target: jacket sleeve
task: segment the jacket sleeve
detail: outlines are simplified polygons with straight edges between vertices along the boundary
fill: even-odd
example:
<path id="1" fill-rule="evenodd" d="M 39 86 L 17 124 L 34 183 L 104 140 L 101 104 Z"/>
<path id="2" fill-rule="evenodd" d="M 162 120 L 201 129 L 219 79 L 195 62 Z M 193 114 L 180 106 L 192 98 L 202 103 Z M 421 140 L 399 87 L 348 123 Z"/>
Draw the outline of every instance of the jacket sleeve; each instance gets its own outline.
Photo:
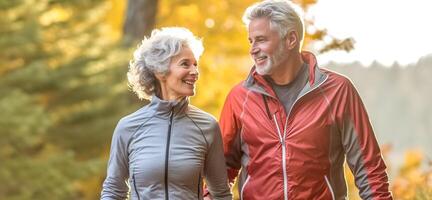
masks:
<path id="1" fill-rule="evenodd" d="M 338 104 L 341 106 L 342 116 L 339 120 L 343 146 L 347 157 L 347 162 L 355 178 L 355 183 L 359 191 L 360 197 L 363 199 L 373 199 L 377 200 L 392 199 L 392 195 L 389 191 L 388 177 L 386 171 L 386 167 L 383 159 L 368 116 L 365 108 L 358 93 L 350 81 L 347 79 L 342 88 L 343 94 L 342 104 Z"/>
<path id="2" fill-rule="evenodd" d="M 216 121 L 211 129 L 213 137 L 213 140 L 209 146 L 208 152 L 206 156 L 204 171 L 204 176 L 210 193 L 213 200 L 231 200 L 232 197 L 228 183 L 226 171 L 225 161 L 223 153 L 223 149 L 222 140 L 219 127 Z"/>
<path id="3" fill-rule="evenodd" d="M 128 168 L 129 164 L 127 149 L 128 134 L 122 126 L 122 121 L 120 121 L 117 126 L 114 132 L 111 145 L 109 162 L 108 160 L 107 176 L 103 184 L 101 195 L 101 200 L 111 200 L 126 199 L 129 192 L 129 188 L 127 184 L 127 181 L 129 177 L 129 172 Z"/>
<path id="4" fill-rule="evenodd" d="M 235 93 L 233 89 L 228 95 L 224 104 L 220 117 L 220 125 L 222 134 L 223 142 L 224 152 L 228 174 L 229 182 L 234 184 L 234 179 L 236 178 L 241 167 L 241 159 L 242 155 L 241 146 L 240 134 L 241 130 L 240 120 L 238 114 L 240 110 L 236 107 L 235 100 Z M 238 109 L 236 114 L 236 108 Z"/>

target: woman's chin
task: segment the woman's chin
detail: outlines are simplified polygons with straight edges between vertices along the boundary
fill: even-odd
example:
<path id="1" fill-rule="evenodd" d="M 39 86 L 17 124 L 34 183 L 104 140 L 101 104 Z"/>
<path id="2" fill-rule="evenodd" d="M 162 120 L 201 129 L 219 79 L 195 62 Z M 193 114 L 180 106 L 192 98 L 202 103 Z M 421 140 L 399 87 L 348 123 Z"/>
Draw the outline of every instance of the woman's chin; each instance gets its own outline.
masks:
<path id="1" fill-rule="evenodd" d="M 185 96 L 191 97 L 195 95 L 195 91 L 192 91 L 190 92 Z"/>

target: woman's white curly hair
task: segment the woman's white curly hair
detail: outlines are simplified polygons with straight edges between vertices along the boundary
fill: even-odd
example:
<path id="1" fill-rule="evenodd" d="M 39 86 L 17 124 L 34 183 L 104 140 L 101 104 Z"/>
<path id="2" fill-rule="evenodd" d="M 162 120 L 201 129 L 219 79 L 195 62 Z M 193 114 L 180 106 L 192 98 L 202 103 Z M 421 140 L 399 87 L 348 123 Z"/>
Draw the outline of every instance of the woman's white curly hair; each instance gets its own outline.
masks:
<path id="1" fill-rule="evenodd" d="M 179 54 L 182 48 L 186 47 L 190 48 L 194 55 L 197 61 L 204 51 L 202 40 L 194 36 L 192 32 L 185 28 L 181 27 L 166 27 L 159 29 L 154 29 L 149 38 L 145 37 L 141 44 L 135 51 L 129 65 L 129 69 L 127 76 L 130 88 L 137 94 L 140 99 L 147 99 L 153 95 L 159 95 L 160 91 L 159 82 L 154 73 L 159 73 L 165 75 L 169 74 L 169 65 L 171 61 L 171 58 Z"/>

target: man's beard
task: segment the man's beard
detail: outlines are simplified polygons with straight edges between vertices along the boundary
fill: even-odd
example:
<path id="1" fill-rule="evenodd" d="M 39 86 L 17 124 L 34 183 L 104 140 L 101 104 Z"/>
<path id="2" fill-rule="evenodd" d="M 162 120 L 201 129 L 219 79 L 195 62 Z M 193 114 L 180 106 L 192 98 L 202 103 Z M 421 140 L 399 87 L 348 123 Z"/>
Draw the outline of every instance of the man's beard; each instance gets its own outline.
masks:
<path id="1" fill-rule="evenodd" d="M 274 54 L 271 57 L 267 54 L 262 54 L 258 55 L 258 57 L 265 56 L 267 57 L 267 60 L 264 66 L 259 66 L 261 67 L 256 66 L 256 70 L 258 74 L 263 75 L 271 75 L 272 71 L 276 68 L 276 66 L 280 65 L 283 57 L 285 56 L 284 51 L 283 45 L 281 43 L 278 47 L 278 48 Z"/>

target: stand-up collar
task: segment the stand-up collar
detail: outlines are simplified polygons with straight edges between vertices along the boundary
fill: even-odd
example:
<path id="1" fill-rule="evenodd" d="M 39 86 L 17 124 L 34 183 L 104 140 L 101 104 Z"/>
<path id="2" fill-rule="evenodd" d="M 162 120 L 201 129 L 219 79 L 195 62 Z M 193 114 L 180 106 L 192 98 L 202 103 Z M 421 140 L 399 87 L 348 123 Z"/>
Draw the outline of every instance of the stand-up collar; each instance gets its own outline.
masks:
<path id="1" fill-rule="evenodd" d="M 164 117 L 168 117 L 171 113 L 172 112 L 176 115 L 181 115 L 185 113 L 188 107 L 189 102 L 189 98 L 187 97 L 186 97 L 179 101 L 175 100 L 163 100 L 158 97 L 154 95 L 153 95 L 151 99 L 151 101 L 149 105 L 148 105 L 150 110 L 154 111 L 156 115 Z"/>
<path id="2" fill-rule="evenodd" d="M 264 77 L 258 74 L 255 69 L 255 66 L 253 66 L 247 78 L 244 83 L 244 86 L 249 89 L 268 96 L 275 97 L 277 97 L 276 96 L 270 85 L 267 82 Z M 307 87 L 311 88 L 314 86 L 319 84 L 325 79 L 326 75 L 323 73 L 321 71 L 317 65 L 317 61 L 315 55 L 310 52 L 304 51 L 301 54 L 303 61 L 308 64 L 309 68 L 309 77 Z"/>

